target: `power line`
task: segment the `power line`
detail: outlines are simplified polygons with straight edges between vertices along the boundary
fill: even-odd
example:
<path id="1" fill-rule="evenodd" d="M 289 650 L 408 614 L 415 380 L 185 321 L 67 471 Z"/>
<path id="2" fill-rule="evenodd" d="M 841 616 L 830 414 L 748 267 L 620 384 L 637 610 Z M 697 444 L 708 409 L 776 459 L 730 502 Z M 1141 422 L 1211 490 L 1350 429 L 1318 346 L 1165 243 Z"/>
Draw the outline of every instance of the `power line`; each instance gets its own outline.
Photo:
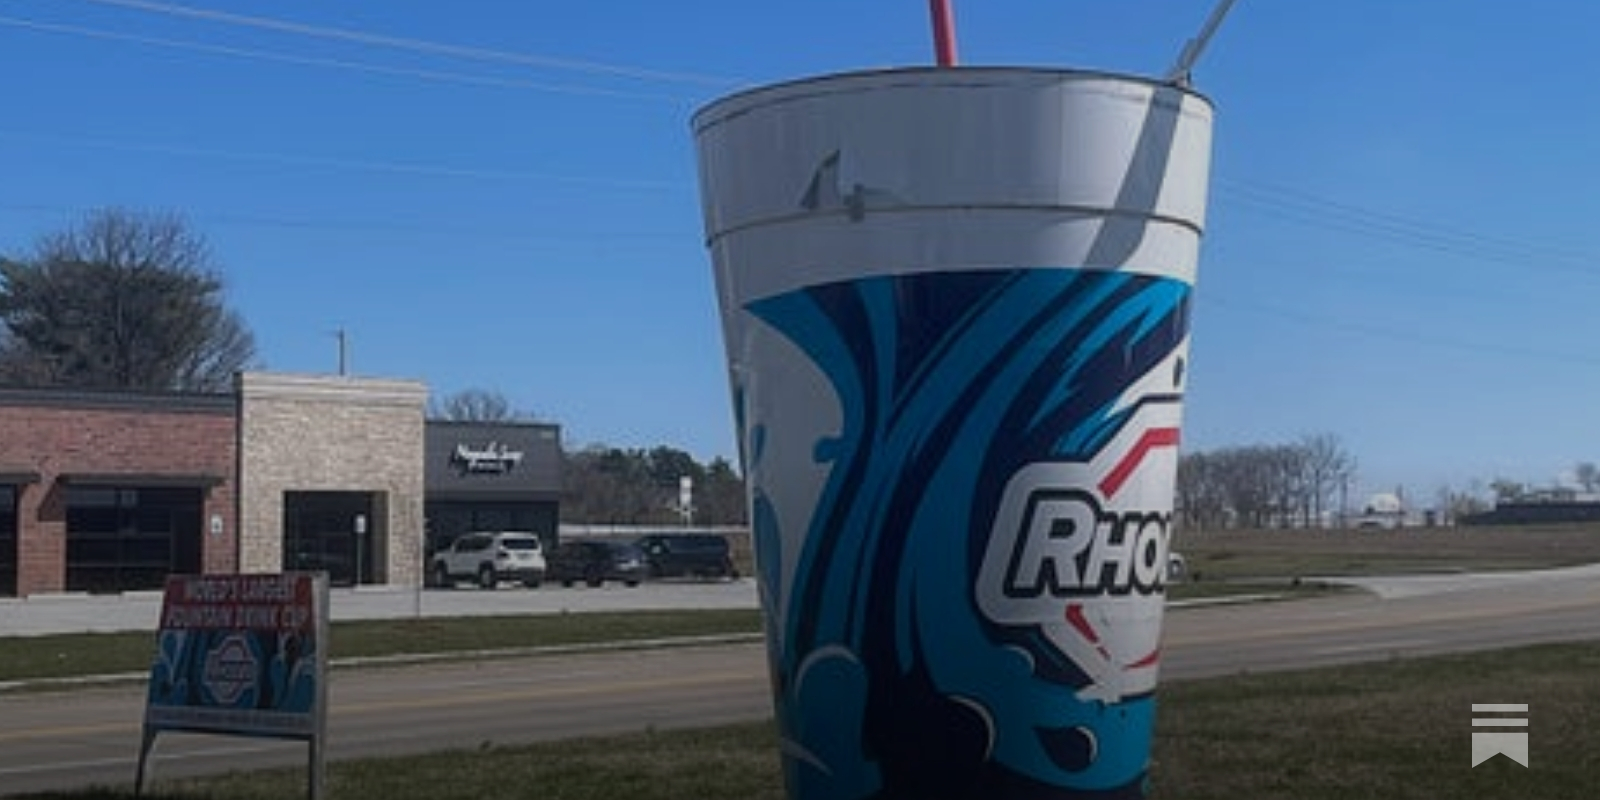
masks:
<path id="1" fill-rule="evenodd" d="M 1528 269 L 1564 269 L 1590 275 L 1600 274 L 1600 256 L 1538 243 L 1488 236 L 1429 221 L 1387 213 L 1293 189 L 1216 178 L 1217 190 L 1247 207 L 1303 225 L 1345 232 L 1408 247 L 1482 261 L 1513 263 Z M 216 23 L 458 58 L 577 71 L 646 80 L 729 85 L 730 79 L 453 45 L 343 28 L 334 28 L 144 0 L 80 0 L 88 3 Z M 627 180 L 495 170 L 470 169 L 438 165 L 246 152 L 0 132 L 0 136 L 22 136 L 60 144 L 156 154 L 261 161 L 271 163 L 439 177 L 502 180 L 529 180 L 655 190 L 681 187 L 677 182 Z M 398 68 L 140 36 L 0 17 L 0 24 L 242 57 L 421 78 L 582 93 L 626 95 L 602 89 L 559 87 L 434 71 Z"/>
<path id="2" fill-rule="evenodd" d="M 1551 262 L 1564 263 L 1589 274 L 1600 270 L 1600 255 L 1493 237 L 1324 198 L 1293 189 L 1216 178 L 1219 191 L 1275 216 L 1308 225 L 1337 229 L 1416 248 L 1526 266 L 1552 268 Z M 725 87 L 740 83 L 731 78 L 450 44 L 348 28 L 315 25 L 283 19 L 241 14 L 150 0 L 78 0 L 82 2 L 166 16 L 428 54 L 646 80 Z M 505 86 L 502 80 L 434 71 L 393 68 L 329 59 L 306 58 L 234 48 L 157 39 L 1 18 L 0 22 L 78 34 L 303 64 Z M 525 88 L 592 94 L 614 94 L 606 90 L 533 84 Z M 424 172 L 460 175 L 460 171 L 423 167 Z"/>
<path id="3" fill-rule="evenodd" d="M 342 220 L 238 213 L 201 211 L 184 215 L 216 226 L 293 230 L 326 231 L 338 234 L 380 234 L 386 236 L 449 237 L 455 240 L 521 242 L 551 242 L 602 241 L 606 243 L 664 241 L 684 239 L 698 243 L 698 231 L 621 231 L 617 230 L 589 231 L 567 228 L 554 231 L 538 231 L 522 228 L 511 231 L 504 229 L 441 223 L 434 219 L 405 221 L 387 220 Z M 0 200 L 0 209 L 24 213 L 75 216 L 85 209 L 46 204 L 7 202 Z"/>
<path id="4" fill-rule="evenodd" d="M 1221 188 L 1246 204 L 1275 216 L 1312 227 L 1336 230 L 1414 248 L 1482 261 L 1515 264 L 1526 270 L 1559 270 L 1600 278 L 1600 258 L 1588 259 L 1580 252 L 1526 242 L 1486 237 L 1419 220 L 1399 217 L 1304 193 L 1283 203 L 1274 199 L 1275 188 L 1229 180 Z M 413 162 L 384 161 L 253 151 L 241 151 L 7 130 L 0 127 L 0 138 L 72 147 L 170 156 L 249 161 L 281 165 L 458 179 L 533 182 L 578 185 L 628 191 L 675 191 L 688 186 L 682 181 L 631 179 L 527 171 L 482 169 Z"/>
<path id="5" fill-rule="evenodd" d="M 1420 332 L 1413 328 L 1403 328 L 1357 322 L 1349 319 L 1307 313 L 1282 306 L 1222 298 L 1213 293 L 1199 292 L 1198 297 L 1201 304 L 1224 308 L 1235 308 L 1273 316 L 1302 324 L 1348 334 L 1482 355 L 1491 353 L 1523 359 L 1536 359 L 1588 366 L 1600 366 L 1600 354 L 1564 352 L 1497 341 L 1475 341 Z"/>
<path id="6" fill-rule="evenodd" d="M 1419 220 L 1398 217 L 1303 193 L 1291 201 L 1274 201 L 1275 188 L 1229 180 L 1221 187 L 1247 204 L 1272 215 L 1312 227 L 1336 230 L 1414 248 L 1482 261 L 1515 264 L 1526 270 L 1559 270 L 1600 278 L 1600 268 L 1577 251 L 1459 232 L 1451 228 Z M 0 138 L 70 147 L 171 156 L 258 162 L 270 164 L 455 179 L 532 182 L 586 186 L 625 191 L 659 192 L 686 189 L 685 181 L 633 179 L 526 171 L 482 169 L 414 162 L 385 161 L 253 151 L 242 151 L 8 130 L 0 128 Z"/>
<path id="7" fill-rule="evenodd" d="M 47 143 L 72 147 L 163 155 L 261 162 L 272 164 L 413 175 L 430 177 L 574 184 L 625 190 L 659 191 L 679 188 L 682 184 L 678 182 L 502 170 L 475 169 L 423 163 L 369 160 L 249 151 L 232 151 L 198 147 L 126 142 L 109 139 L 66 136 L 0 129 L 0 138 Z"/>
<path id="8" fill-rule="evenodd" d="M 1515 264 L 1530 268 L 1559 269 L 1600 276 L 1600 254 L 1521 240 L 1491 236 L 1429 221 L 1379 211 L 1294 190 L 1262 184 L 1216 179 L 1219 193 L 1283 219 L 1315 227 L 1340 230 L 1415 248 L 1467 257 L 1476 260 Z"/>
<path id="9" fill-rule="evenodd" d="M 1588 256 L 1578 251 L 1508 239 L 1491 238 L 1424 221 L 1385 214 L 1338 201 L 1302 193 L 1291 202 L 1272 199 L 1279 189 L 1238 181 L 1219 181 L 1222 192 L 1275 216 L 1311 226 L 1334 229 L 1410 247 L 1484 260 L 1515 263 L 1534 269 L 1548 267 L 1547 260 L 1559 260 L 1596 269 L 1584 269 L 1585 274 L 1600 274 L 1600 256 Z M 19 131 L 0 128 L 0 137 L 74 147 L 179 156 L 255 161 L 278 164 L 455 178 L 534 181 L 591 185 L 620 189 L 658 191 L 682 188 L 684 184 L 678 181 L 615 178 L 504 170 L 491 170 L 422 163 L 367 160 L 254 151 L 240 151 Z"/>
<path id="10" fill-rule="evenodd" d="M 414 38 L 389 35 L 347 28 L 314 25 L 275 18 L 247 15 L 145 0 L 78 0 L 86 3 L 123 8 L 149 13 L 324 39 L 454 58 L 602 75 L 643 81 L 675 83 L 727 88 L 740 82 L 724 77 L 685 72 L 659 70 L 616 64 L 444 43 Z"/>
<path id="11" fill-rule="evenodd" d="M 0 15 L 0 25 L 48 33 L 76 36 L 106 41 L 118 41 L 162 48 L 253 60 L 312 67 L 337 69 L 447 83 L 575 95 L 644 100 L 686 101 L 693 98 L 663 94 L 624 91 L 597 87 L 545 83 L 525 80 L 471 75 L 454 72 L 387 66 L 348 60 L 295 55 L 270 51 L 123 33 L 80 26 L 57 24 Z"/>

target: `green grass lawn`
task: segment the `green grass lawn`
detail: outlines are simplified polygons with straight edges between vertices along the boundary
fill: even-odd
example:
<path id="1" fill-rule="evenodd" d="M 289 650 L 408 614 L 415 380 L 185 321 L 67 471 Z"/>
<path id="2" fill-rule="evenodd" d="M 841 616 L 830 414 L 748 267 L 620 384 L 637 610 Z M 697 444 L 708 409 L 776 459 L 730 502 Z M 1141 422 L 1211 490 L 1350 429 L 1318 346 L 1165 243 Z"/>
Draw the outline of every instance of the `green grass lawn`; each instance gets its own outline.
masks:
<path id="1" fill-rule="evenodd" d="M 651 639 L 731 634 L 758 634 L 761 630 L 760 614 L 755 610 L 727 610 L 635 612 L 356 621 L 334 623 L 330 632 L 330 656 L 335 659 L 424 653 L 443 654 L 494 649 L 509 649 L 624 642 Z M 152 632 L 78 634 L 0 639 L 0 681 L 130 673 L 149 670 L 157 636 Z"/>
<path id="2" fill-rule="evenodd" d="M 1547 526 L 1416 528 L 1393 530 L 1326 530 L 1316 529 L 1269 531 L 1237 530 L 1207 531 L 1180 530 L 1174 535 L 1173 548 L 1184 555 L 1193 584 L 1247 580 L 1289 580 L 1295 577 L 1532 569 L 1600 563 L 1600 525 L 1555 525 Z"/>
<path id="3" fill-rule="evenodd" d="M 1593 798 L 1600 787 L 1600 664 L 1600 644 L 1534 647 L 1461 656 L 1406 660 L 1299 672 L 1174 683 L 1163 688 L 1152 776 L 1158 798 L 1197 800 L 1252 798 L 1415 800 L 1450 798 Z M 1530 770 L 1501 757 L 1470 769 L 1472 703 L 1529 703 Z"/>
<path id="4" fill-rule="evenodd" d="M 1553 646 L 1295 672 L 1179 682 L 1163 686 L 1151 774 L 1152 800 L 1443 800 L 1447 798 L 1539 798 L 1543 800 L 1591 800 L 1600 784 L 1600 653 L 1600 644 Z M 429 756 L 334 763 L 328 768 L 328 800 L 510 800 L 533 797 L 561 800 L 781 800 L 776 737 L 769 722 L 716 728 L 437 753 Z M 1530 769 L 1500 757 L 1470 769 L 1471 704 L 1489 702 L 1529 703 Z M 304 770 L 283 770 L 156 784 L 158 800 L 257 800 L 303 796 Z M 102 791 L 30 796 L 35 800 L 129 800 L 126 792 Z"/>

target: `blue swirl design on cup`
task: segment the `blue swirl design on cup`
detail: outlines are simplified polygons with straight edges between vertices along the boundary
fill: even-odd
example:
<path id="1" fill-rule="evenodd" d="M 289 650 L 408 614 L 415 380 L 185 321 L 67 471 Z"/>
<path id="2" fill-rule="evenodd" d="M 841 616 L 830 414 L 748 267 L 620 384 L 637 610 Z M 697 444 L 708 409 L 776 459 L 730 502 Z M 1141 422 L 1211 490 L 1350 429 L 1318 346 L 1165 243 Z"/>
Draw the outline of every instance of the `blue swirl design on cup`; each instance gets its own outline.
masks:
<path id="1" fill-rule="evenodd" d="M 974 531 L 989 531 L 1008 476 L 1032 462 L 1087 462 L 1128 423 L 1133 409 L 1117 402 L 1136 380 L 1170 357 L 1188 337 L 1190 286 L 1181 280 L 1110 270 L 1014 269 L 883 276 L 811 287 L 753 302 L 745 308 L 801 349 L 827 378 L 845 414 L 838 434 L 815 443 L 813 457 L 829 476 L 803 537 L 782 530 L 769 495 L 754 484 L 752 524 L 762 558 L 762 592 L 781 599 L 787 618 L 767 620 L 787 783 L 793 798 L 1143 798 L 1155 698 L 1148 694 L 1107 704 L 1074 696 L 1089 678 L 1035 631 L 997 626 L 979 613 L 970 592 L 985 543 Z M 740 401 L 739 414 L 750 415 L 746 456 L 760 464 L 765 423 Z M 786 583 L 778 550 L 786 542 L 804 542 Z"/>

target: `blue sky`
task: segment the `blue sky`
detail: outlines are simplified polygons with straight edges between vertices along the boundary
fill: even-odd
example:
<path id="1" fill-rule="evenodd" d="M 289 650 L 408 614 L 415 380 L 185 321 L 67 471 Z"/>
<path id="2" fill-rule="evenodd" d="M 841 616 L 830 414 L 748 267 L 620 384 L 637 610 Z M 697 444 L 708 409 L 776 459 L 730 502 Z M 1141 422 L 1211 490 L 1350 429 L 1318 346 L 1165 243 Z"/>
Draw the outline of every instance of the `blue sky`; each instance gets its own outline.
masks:
<path id="1" fill-rule="evenodd" d="M 333 372 L 338 328 L 348 331 L 353 372 L 423 379 L 438 393 L 483 386 L 564 427 L 569 445 L 679 446 L 703 458 L 735 452 L 708 261 L 702 245 L 689 118 L 696 108 L 739 87 L 830 72 L 931 62 L 927 4 L 921 0 L 813 0 L 802 3 L 471 0 L 185 0 L 188 6 L 136 0 L 0 0 L 0 252 L 16 253 L 96 207 L 179 211 L 211 242 L 234 304 L 255 332 L 264 367 L 289 372 Z M 1591 99 L 1600 9 L 1580 0 L 1240 2 L 1196 70 L 1195 85 L 1218 105 L 1211 215 L 1202 251 L 1185 447 L 1205 449 L 1334 433 L 1359 461 L 1361 489 L 1424 497 L 1501 477 L 1548 485 L 1578 462 L 1600 460 L 1600 330 L 1593 327 L 1600 290 L 1600 107 Z M 1211 0 L 1047 0 L 955 4 L 962 63 L 1071 67 L 1159 75 L 1210 12 Z"/>

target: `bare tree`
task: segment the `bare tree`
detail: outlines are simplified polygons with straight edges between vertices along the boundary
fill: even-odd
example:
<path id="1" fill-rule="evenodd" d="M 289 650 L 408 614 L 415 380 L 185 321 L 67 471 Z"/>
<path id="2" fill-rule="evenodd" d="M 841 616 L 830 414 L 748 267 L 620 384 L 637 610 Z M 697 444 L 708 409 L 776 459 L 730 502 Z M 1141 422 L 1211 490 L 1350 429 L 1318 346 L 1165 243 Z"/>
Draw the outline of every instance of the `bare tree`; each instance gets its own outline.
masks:
<path id="1" fill-rule="evenodd" d="M 563 520 L 595 524 L 678 525 L 684 520 L 677 505 L 680 479 L 690 477 L 694 488 L 694 522 L 709 525 L 740 524 L 746 521 L 746 508 L 743 481 L 729 461 L 720 457 L 703 466 L 687 453 L 675 448 L 625 449 L 595 445 L 566 455 L 566 497 L 562 505 Z"/>
<path id="2" fill-rule="evenodd" d="M 1581 462 L 1575 466 L 1575 478 L 1585 492 L 1595 492 L 1600 485 L 1600 468 L 1592 462 Z"/>
<path id="3" fill-rule="evenodd" d="M 480 388 L 471 388 L 430 400 L 428 410 L 429 418 L 443 420 L 473 422 L 529 422 L 537 420 L 533 413 L 515 409 L 507 398 L 499 392 Z"/>
<path id="4" fill-rule="evenodd" d="M 1309 493 L 1306 481 L 1305 452 L 1295 445 L 1276 445 L 1259 448 L 1264 478 L 1270 487 L 1270 516 L 1265 524 L 1270 527 L 1289 527 L 1306 518 L 1309 505 Z"/>
<path id="5" fill-rule="evenodd" d="M 233 375 L 253 360 L 255 351 L 253 335 L 234 311 L 219 306 L 200 311 L 204 315 L 199 324 L 211 332 L 180 362 L 177 374 L 177 384 L 182 387 L 219 390 L 227 387 Z"/>
<path id="6" fill-rule="evenodd" d="M 1527 487 L 1524 483 L 1501 477 L 1491 481 L 1489 487 L 1492 492 L 1497 503 L 1505 503 L 1514 502 L 1524 499 L 1528 493 Z"/>
<path id="7" fill-rule="evenodd" d="M 1324 513 L 1335 497 L 1355 473 L 1355 459 L 1344 449 L 1336 435 L 1324 433 L 1304 437 L 1299 446 L 1303 457 L 1304 485 L 1309 502 L 1305 508 L 1307 525 L 1314 521 L 1320 525 Z"/>
<path id="8" fill-rule="evenodd" d="M 1464 518 L 1490 510 L 1490 504 L 1481 497 L 1481 483 L 1477 483 L 1477 492 L 1472 488 L 1462 490 L 1443 485 L 1438 491 L 1437 500 L 1439 509 L 1443 516 L 1442 523 L 1453 524 Z"/>
<path id="9" fill-rule="evenodd" d="M 1179 461 L 1177 469 L 1175 506 L 1179 519 L 1184 525 L 1200 530 L 1212 530 L 1227 527 L 1229 507 L 1216 456 L 1203 452 L 1186 453 Z"/>
<path id="10" fill-rule="evenodd" d="M 1354 474 L 1354 460 L 1332 436 L 1309 437 L 1298 444 L 1256 445 L 1220 449 L 1215 451 L 1186 453 L 1179 461 L 1175 503 L 1183 523 L 1204 528 L 1231 525 L 1260 528 L 1300 524 L 1309 525 L 1319 521 L 1332 498 Z"/>
<path id="11" fill-rule="evenodd" d="M 238 316 L 222 304 L 223 285 L 206 242 L 175 214 L 139 214 L 116 209 L 94 212 L 76 227 L 40 238 L 30 257 L 0 260 L 0 319 L 7 332 L 0 364 L 4 379 L 24 383 L 99 388 L 220 391 L 230 386 L 233 375 L 255 358 L 253 338 Z"/>
<path id="12" fill-rule="evenodd" d="M 1222 449 L 1213 454 L 1216 477 L 1226 507 L 1232 510 L 1240 525 L 1252 528 L 1267 527 L 1274 516 L 1274 508 L 1279 499 L 1278 485 L 1271 472 L 1272 467 L 1268 448 L 1259 446 Z"/>
<path id="13" fill-rule="evenodd" d="M 700 518 L 708 524 L 744 524 L 747 520 L 747 502 L 745 482 L 735 469 L 732 462 L 722 457 L 715 457 L 706 465 L 703 490 L 699 490 L 697 504 L 701 509 Z"/>

